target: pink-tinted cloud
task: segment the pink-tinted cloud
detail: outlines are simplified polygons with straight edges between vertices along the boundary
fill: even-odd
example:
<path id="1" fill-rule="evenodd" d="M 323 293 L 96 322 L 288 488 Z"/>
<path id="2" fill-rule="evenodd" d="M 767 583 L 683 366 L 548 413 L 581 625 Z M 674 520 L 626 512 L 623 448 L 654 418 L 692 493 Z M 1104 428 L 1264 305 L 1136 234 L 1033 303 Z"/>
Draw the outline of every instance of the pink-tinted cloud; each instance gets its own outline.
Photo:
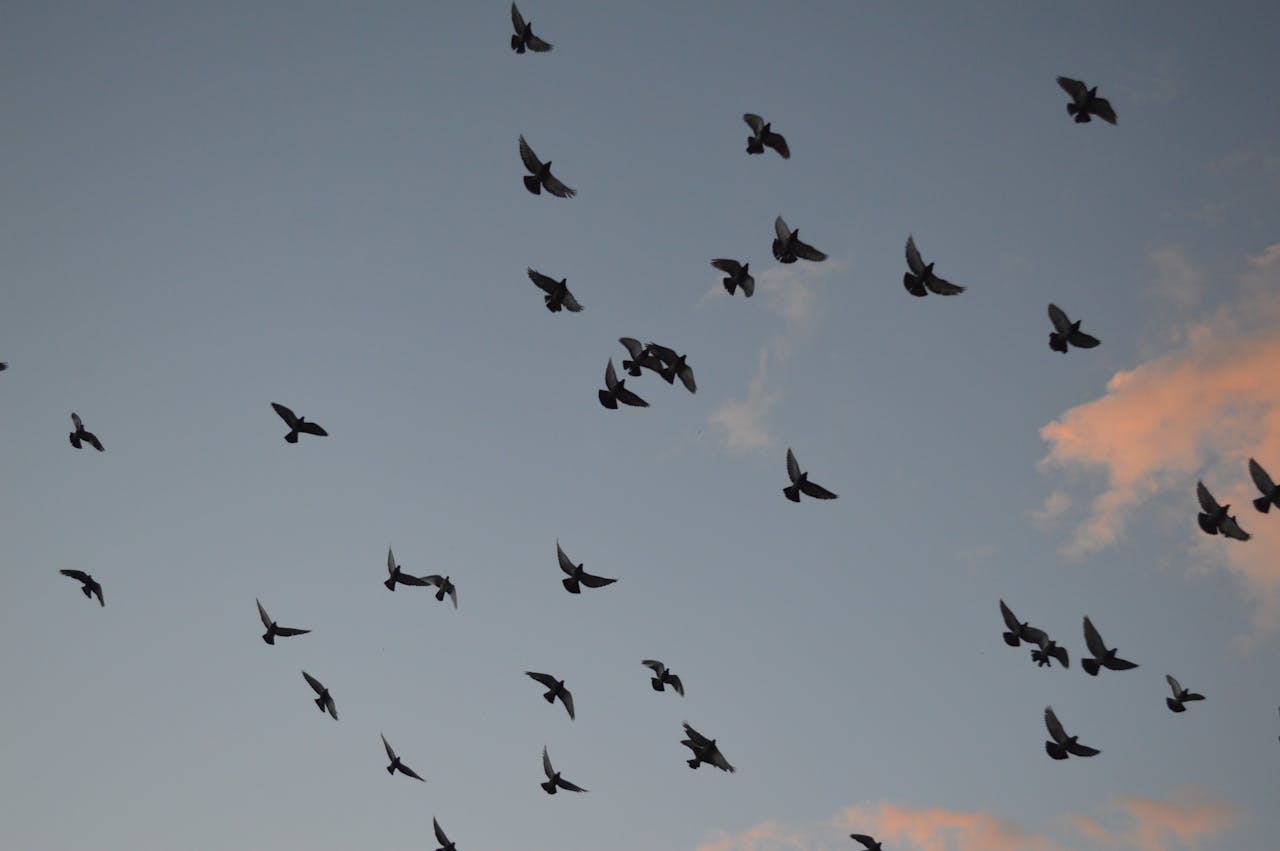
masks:
<path id="1" fill-rule="evenodd" d="M 1118 798 L 1112 801 L 1111 809 L 1120 813 L 1123 824 L 1110 829 L 1094 818 L 1080 815 L 1068 816 L 1068 820 L 1081 836 L 1095 845 L 1105 847 L 1138 851 L 1168 851 L 1200 848 L 1202 841 L 1213 838 L 1238 823 L 1244 812 L 1239 806 L 1216 797 L 1202 789 L 1188 788 L 1174 793 L 1170 801 L 1135 798 Z"/>
<path id="2" fill-rule="evenodd" d="M 941 808 L 923 808 L 886 803 L 856 805 L 843 811 L 834 819 L 838 829 L 846 835 L 852 832 L 868 833 L 896 848 L 907 848 L 913 851 L 1065 851 L 1066 847 L 1045 835 L 1025 829 L 1008 819 L 986 811 L 958 811 Z"/>

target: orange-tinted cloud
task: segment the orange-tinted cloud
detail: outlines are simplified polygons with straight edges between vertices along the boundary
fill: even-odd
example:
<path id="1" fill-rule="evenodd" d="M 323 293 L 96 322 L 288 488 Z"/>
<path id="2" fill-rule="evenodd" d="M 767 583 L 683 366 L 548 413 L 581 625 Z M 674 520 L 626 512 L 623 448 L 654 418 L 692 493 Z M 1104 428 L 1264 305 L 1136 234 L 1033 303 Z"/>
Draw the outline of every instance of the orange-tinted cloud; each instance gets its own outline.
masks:
<path id="1" fill-rule="evenodd" d="M 1216 836 L 1236 824 L 1244 813 L 1238 805 L 1214 797 L 1203 789 L 1187 788 L 1174 793 L 1170 801 L 1130 798 L 1119 798 L 1112 801 L 1111 808 L 1121 812 L 1124 825 L 1109 829 L 1095 819 L 1082 815 L 1069 816 L 1068 820 L 1081 835 L 1093 844 L 1105 847 L 1131 849 L 1138 851 L 1168 851 L 1181 848 L 1194 849 L 1200 847 L 1201 841 Z"/>
<path id="2" fill-rule="evenodd" d="M 941 808 L 922 808 L 885 803 L 856 805 L 841 812 L 834 820 L 838 828 L 845 836 L 852 832 L 869 833 L 882 842 L 890 843 L 896 848 L 908 847 L 912 851 L 1063 851 L 1067 848 L 1045 835 L 1024 829 L 1012 821 L 985 811 L 958 811 Z"/>

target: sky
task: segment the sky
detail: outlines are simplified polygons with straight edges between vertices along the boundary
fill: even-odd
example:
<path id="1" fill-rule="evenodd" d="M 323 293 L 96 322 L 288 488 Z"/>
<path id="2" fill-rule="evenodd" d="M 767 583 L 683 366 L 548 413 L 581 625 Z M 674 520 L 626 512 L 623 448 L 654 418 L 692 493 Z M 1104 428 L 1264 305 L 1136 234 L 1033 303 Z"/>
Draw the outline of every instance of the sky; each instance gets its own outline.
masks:
<path id="1" fill-rule="evenodd" d="M 528 1 L 521 10 L 554 51 L 516 56 L 505 3 L 6 2 L 0 15 L 0 362 L 0 674 L 0 839 L 20 849 L 431 849 L 433 816 L 463 851 L 821 851 L 851 847 L 854 830 L 906 851 L 1265 849 L 1280 829 L 1280 516 L 1254 511 L 1249 457 L 1280 477 L 1280 118 L 1274 98 L 1280 6 L 1261 3 L 606 3 Z M 698 393 L 647 375 L 627 382 L 651 407 L 606 411 L 594 398 L 623 335 L 687 352 Z M 1042 669 L 1003 642 L 998 600 L 1069 648 L 1071 668 Z M 912 299 L 901 286 L 907 235 L 963 295 Z M 1195 523 L 1200 478 L 1254 536 L 1245 543 L 1204 535 Z M 1096 84 L 1120 120 L 1074 125 L 1056 75 Z M 457 611 L 422 589 L 382 587 L 388 546 L 409 574 L 450 574 L 459 591 Z M 524 191 L 519 135 L 579 194 L 567 200 Z M 1082 673 L 1084 615 L 1138 669 Z M 778 214 L 830 259 L 782 266 L 768 250 Z M 716 739 L 737 773 L 685 767 L 682 721 Z M 1051 301 L 1103 342 L 1062 356 L 1047 347 Z M 746 155 L 743 112 L 761 113 L 787 139 L 793 157 Z M 1043 714 L 1048 705 L 1099 757 L 1049 760 Z M 574 560 L 618 583 L 572 597 L 560 586 L 556 540 Z M 525 268 L 567 279 L 584 312 L 549 314 Z M 712 257 L 749 260 L 758 288 L 749 300 L 722 291 Z M 785 500 L 787 448 L 836 501 Z M 284 403 L 330 432 L 289 446 L 270 402 Z M 578 718 L 542 701 L 529 669 L 566 679 Z M 650 690 L 642 658 L 662 659 L 685 681 L 686 697 Z M 1208 697 L 1179 716 L 1167 711 L 1165 673 Z M 541 749 L 586 795 L 542 793 Z M 281 623 L 313 632 L 265 646 L 254 598 Z M 106 608 L 85 600 L 59 569 L 85 569 L 103 584 Z M 387 776 L 380 732 L 427 782 Z M 104 454 L 67 445 L 72 410 L 106 445 Z M 341 720 L 317 712 L 303 669 L 331 688 Z"/>

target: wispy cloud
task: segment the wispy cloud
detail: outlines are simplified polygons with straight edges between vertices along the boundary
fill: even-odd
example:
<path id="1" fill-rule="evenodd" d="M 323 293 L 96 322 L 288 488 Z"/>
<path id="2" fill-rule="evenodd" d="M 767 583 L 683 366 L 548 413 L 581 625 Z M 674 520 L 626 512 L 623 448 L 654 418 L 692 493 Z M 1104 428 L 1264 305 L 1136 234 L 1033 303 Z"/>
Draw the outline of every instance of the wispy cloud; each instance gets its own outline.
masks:
<path id="1" fill-rule="evenodd" d="M 711 423 L 719 426 L 725 430 L 728 450 L 736 451 L 749 451 L 771 448 L 776 442 L 765 426 L 765 416 L 780 396 L 765 390 L 769 352 L 767 347 L 761 349 L 758 355 L 756 370 L 749 383 L 746 399 L 738 401 L 726 401 L 710 417 Z"/>
<path id="2" fill-rule="evenodd" d="M 1030 513 L 1034 525 L 1042 531 L 1050 531 L 1056 527 L 1073 504 L 1072 497 L 1064 490 L 1055 490 L 1048 495 L 1039 509 L 1033 509 Z"/>
<path id="3" fill-rule="evenodd" d="M 1178 246 L 1167 246 L 1151 251 L 1150 256 L 1157 269 L 1157 274 L 1153 288 L 1156 294 L 1173 302 L 1177 307 L 1188 309 L 1198 305 L 1203 291 L 1205 276 L 1201 270 L 1189 260 L 1184 250 Z"/>
<path id="4" fill-rule="evenodd" d="M 1139 851 L 1164 851 L 1199 848 L 1202 840 L 1218 835 L 1238 823 L 1243 815 L 1243 808 L 1199 788 L 1187 788 L 1175 792 L 1169 801 L 1124 797 L 1112 799 L 1110 810 L 1119 813 L 1121 824 L 1111 828 L 1090 817 L 1081 815 L 1068 816 L 1068 820 L 1081 836 L 1098 846 Z"/>

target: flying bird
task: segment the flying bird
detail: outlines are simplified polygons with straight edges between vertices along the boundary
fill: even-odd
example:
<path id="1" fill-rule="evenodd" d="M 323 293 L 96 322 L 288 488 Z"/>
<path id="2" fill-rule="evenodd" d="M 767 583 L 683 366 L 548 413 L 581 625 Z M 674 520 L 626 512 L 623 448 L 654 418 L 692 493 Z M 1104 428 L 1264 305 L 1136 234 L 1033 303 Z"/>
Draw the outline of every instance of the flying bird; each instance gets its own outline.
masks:
<path id="1" fill-rule="evenodd" d="M 565 686 L 565 680 L 558 680 L 549 674 L 527 671 L 525 674 L 549 689 L 542 697 L 549 703 L 553 703 L 559 697 L 571 720 L 575 718 L 574 704 L 571 693 Z"/>
<path id="2" fill-rule="evenodd" d="M 643 367 L 660 374 L 663 369 L 663 363 L 652 350 L 651 346 L 642 345 L 637 339 L 629 337 L 623 337 L 618 340 L 628 351 L 630 358 L 622 361 L 623 370 L 633 377 L 640 377 Z"/>
<path id="3" fill-rule="evenodd" d="M 310 633 L 308 629 L 289 628 L 278 626 L 276 622 L 272 620 L 259 600 L 255 599 L 260 617 L 267 631 L 262 637 L 267 644 L 274 645 L 276 636 L 287 637 Z"/>
<path id="4" fill-rule="evenodd" d="M 905 250 L 906 261 L 910 271 L 904 274 L 903 281 L 905 289 L 914 296 L 923 297 L 930 291 L 939 295 L 950 296 L 964 292 L 966 288 L 952 283 L 937 276 L 934 272 L 934 263 L 924 264 L 921 256 L 913 240 L 913 236 L 909 235 Z"/>
<path id="5" fill-rule="evenodd" d="M 437 842 L 441 845 L 434 851 L 457 851 L 455 843 L 450 841 L 440 826 L 437 819 L 433 817 L 433 828 Z"/>
<path id="6" fill-rule="evenodd" d="M 1099 633 L 1087 615 L 1083 620 L 1083 628 L 1086 645 L 1093 658 L 1081 659 L 1081 665 L 1090 676 L 1097 676 L 1100 666 L 1116 671 L 1129 670 L 1139 666 L 1135 663 L 1118 657 L 1116 648 L 1108 649 Z"/>
<path id="7" fill-rule="evenodd" d="M 283 439 L 292 444 L 297 444 L 300 432 L 319 436 L 328 436 L 327 431 L 316 423 L 307 421 L 302 417 L 298 417 L 294 412 L 284 405 L 273 402 L 272 407 L 285 423 L 289 426 L 290 431 Z"/>
<path id="8" fill-rule="evenodd" d="M 643 660 L 642 664 L 652 670 L 655 675 L 650 679 L 653 690 L 660 692 L 664 691 L 664 684 L 670 684 L 674 691 L 684 697 L 684 689 L 680 678 L 669 670 L 661 661 L 653 660 Z"/>
<path id="9" fill-rule="evenodd" d="M 583 308 L 567 287 L 567 277 L 558 281 L 531 268 L 527 268 L 527 275 L 533 283 L 546 293 L 544 301 L 547 308 L 551 313 L 560 312 L 562 308 L 574 313 L 581 312 Z"/>
<path id="10" fill-rule="evenodd" d="M 86 598 L 97 597 L 101 607 L 105 606 L 102 587 L 91 575 L 83 571 L 72 569 L 61 569 L 60 573 L 77 581 L 82 584 L 81 590 Z"/>
<path id="11" fill-rule="evenodd" d="M 385 738 L 385 735 L 380 734 L 385 749 L 388 757 L 392 762 L 385 768 L 389 774 L 394 774 L 397 770 L 407 776 L 423 782 L 427 782 L 414 771 L 403 763 Z"/>
<path id="12" fill-rule="evenodd" d="M 573 198 L 576 194 L 575 190 L 568 187 L 550 173 L 551 161 L 540 162 L 521 134 L 519 138 L 519 149 L 521 158 L 526 168 L 531 173 L 523 178 L 524 185 L 530 193 L 538 195 L 544 187 L 553 196 L 564 198 Z"/>
<path id="13" fill-rule="evenodd" d="M 1045 723 L 1052 740 L 1045 742 L 1045 749 L 1049 756 L 1056 760 L 1066 760 L 1069 754 L 1081 757 L 1088 757 L 1100 754 L 1100 750 L 1080 744 L 1077 736 L 1068 736 L 1051 707 L 1046 707 L 1044 716 Z"/>
<path id="14" fill-rule="evenodd" d="M 784 495 L 790 500 L 796 503 L 800 502 L 800 492 L 812 498 L 827 500 L 836 499 L 837 495 L 808 480 L 808 473 L 801 471 L 792 450 L 788 447 L 786 464 L 788 475 L 792 483 L 783 489 Z"/>
<path id="15" fill-rule="evenodd" d="M 533 34 L 531 25 L 525 21 L 514 2 L 511 7 L 511 16 L 515 33 L 511 38 L 511 48 L 518 54 L 523 54 L 527 50 L 535 52 L 548 52 L 554 49 L 552 45 Z"/>
<path id="16" fill-rule="evenodd" d="M 680 743 L 689 748 L 693 754 L 693 758 L 686 761 L 691 769 L 696 769 L 703 763 L 710 764 L 732 774 L 736 770 L 725 758 L 719 750 L 715 739 L 710 739 L 697 732 L 685 721 L 682 726 L 688 737 Z"/>
<path id="17" fill-rule="evenodd" d="M 544 745 L 543 758 L 543 768 L 548 780 L 540 784 L 544 791 L 552 795 L 556 794 L 558 788 L 576 792 L 584 792 L 589 791 L 562 778 L 560 773 L 553 770 L 546 748 Z"/>
<path id="18" fill-rule="evenodd" d="M 771 124 L 765 122 L 759 115 L 748 113 L 743 115 L 743 119 L 752 131 L 753 135 L 747 138 L 747 154 L 763 154 L 765 146 L 771 148 L 785 159 L 790 159 L 790 152 L 785 137 L 771 130 Z"/>
<path id="19" fill-rule="evenodd" d="M 439 589 L 435 595 L 436 601 L 443 601 L 446 594 L 450 597 L 454 608 L 457 609 L 457 590 L 455 585 L 451 581 L 450 576 L 429 575 L 422 578 L 425 583 L 435 586 Z"/>
<path id="20" fill-rule="evenodd" d="M 613 410 L 617 409 L 619 401 L 629 406 L 642 407 L 648 407 L 648 403 L 636 394 L 625 388 L 625 379 L 618 380 L 611 358 L 610 357 L 605 374 L 605 389 L 598 389 L 598 397 L 601 404 L 608 409 Z"/>
<path id="21" fill-rule="evenodd" d="M 8 364 L 5 362 L 0 362 L 0 373 L 8 368 Z"/>
<path id="22" fill-rule="evenodd" d="M 413 586 L 427 586 L 431 584 L 426 578 L 413 576 L 403 572 L 402 568 L 396 562 L 391 548 L 389 546 L 387 560 L 388 578 L 383 584 L 393 593 L 397 584 Z"/>
<path id="23" fill-rule="evenodd" d="M 1069 668 L 1069 658 L 1068 651 L 1053 640 L 1049 639 L 1047 635 L 1043 635 L 1042 641 L 1038 642 L 1040 648 L 1031 650 L 1031 659 L 1040 667 L 1051 666 L 1051 661 L 1056 658 L 1063 668 Z"/>
<path id="24" fill-rule="evenodd" d="M 69 439 L 72 446 L 78 449 L 82 448 L 82 441 L 88 443 L 100 452 L 104 451 L 104 447 L 98 438 L 92 433 L 86 430 L 81 419 L 78 414 L 71 412 L 71 418 L 76 429 L 69 434 Z"/>
<path id="25" fill-rule="evenodd" d="M 870 836 L 865 834 L 854 833 L 850 835 L 850 838 L 860 843 L 864 846 L 865 851 L 883 851 L 883 847 L 881 843 L 877 841 Z"/>
<path id="26" fill-rule="evenodd" d="M 1048 307 L 1048 314 L 1054 329 L 1049 336 L 1049 345 L 1052 350 L 1064 353 L 1068 351 L 1068 343 L 1079 348 L 1092 348 L 1098 346 L 1100 341 L 1096 338 L 1080 330 L 1081 320 L 1071 322 L 1063 310 L 1051 302 Z"/>
<path id="27" fill-rule="evenodd" d="M 334 720 L 338 720 L 336 705 L 328 689 L 321 683 L 304 670 L 302 673 L 305 679 L 318 696 L 315 700 L 316 705 L 322 712 L 326 711 L 331 715 Z"/>
<path id="28" fill-rule="evenodd" d="M 718 258 L 711 261 L 713 267 L 723 272 L 729 277 L 722 278 L 722 283 L 725 289 L 730 295 L 734 294 L 737 288 L 741 289 L 747 299 L 753 295 L 755 286 L 755 278 L 749 274 L 749 263 L 740 263 L 736 260 L 724 258 Z"/>
<path id="29" fill-rule="evenodd" d="M 1171 675 L 1166 675 L 1166 680 L 1173 693 L 1173 697 L 1165 699 L 1169 709 L 1177 714 L 1185 711 L 1184 702 L 1204 700 L 1204 695 L 1192 692 L 1182 688 L 1178 680 Z"/>
<path id="30" fill-rule="evenodd" d="M 1255 459 L 1250 458 L 1248 466 L 1251 477 L 1256 486 L 1263 495 L 1252 502 L 1259 512 L 1267 513 L 1273 504 L 1280 509 L 1280 486 L 1276 485 L 1268 474 Z"/>
<path id="31" fill-rule="evenodd" d="M 795 263 L 798 258 L 816 262 L 827 260 L 827 255 L 799 239 L 797 230 L 792 231 L 780 215 L 775 219 L 775 238 L 772 244 L 772 254 L 780 262 L 786 264 Z"/>
<path id="32" fill-rule="evenodd" d="M 693 371 L 687 364 L 687 355 L 678 355 L 674 350 L 651 342 L 647 348 L 661 361 L 663 366 L 659 373 L 670 385 L 677 376 L 689 392 L 696 393 L 696 384 Z"/>
<path id="33" fill-rule="evenodd" d="M 1097 87 L 1088 87 L 1081 81 L 1059 75 L 1056 79 L 1058 84 L 1073 100 L 1066 105 L 1067 112 L 1073 116 L 1076 123 L 1089 123 L 1093 115 L 1114 126 L 1117 122 L 1117 117 L 1109 101 L 1096 95 Z"/>
<path id="34" fill-rule="evenodd" d="M 580 585 L 584 585 L 590 588 L 599 588 L 612 584 L 618 580 L 594 575 L 585 572 L 583 563 L 575 565 L 563 551 L 557 541 L 557 555 L 560 568 L 569 577 L 562 580 L 562 584 L 570 594 L 580 594 Z"/>
<path id="35" fill-rule="evenodd" d="M 1040 644 L 1047 636 L 1042 630 L 1030 626 L 1028 622 L 1019 622 L 1014 614 L 1004 601 L 1000 599 L 999 604 L 1001 613 L 1008 630 L 1003 633 L 1003 639 L 1008 646 L 1017 648 L 1024 641 L 1030 644 Z"/>
<path id="36" fill-rule="evenodd" d="M 1242 530 L 1235 517 L 1228 514 L 1229 505 L 1219 505 L 1203 483 L 1200 480 L 1197 484 L 1197 498 L 1204 512 L 1198 513 L 1198 523 L 1202 530 L 1209 535 L 1218 534 L 1241 541 L 1249 541 L 1250 534 Z"/>

